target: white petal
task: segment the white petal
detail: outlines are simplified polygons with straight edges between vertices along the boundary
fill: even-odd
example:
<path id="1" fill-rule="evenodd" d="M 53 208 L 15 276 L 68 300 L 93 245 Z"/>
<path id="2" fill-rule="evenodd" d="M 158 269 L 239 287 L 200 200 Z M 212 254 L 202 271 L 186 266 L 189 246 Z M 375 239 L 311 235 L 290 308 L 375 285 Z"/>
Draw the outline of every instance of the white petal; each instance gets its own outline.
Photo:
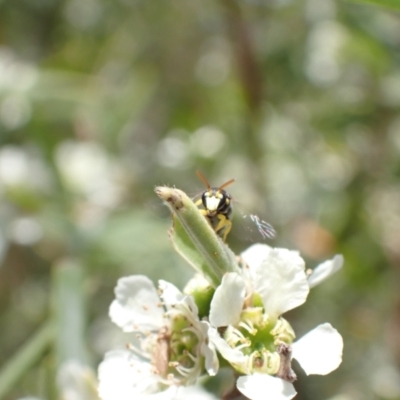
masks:
<path id="1" fill-rule="evenodd" d="M 207 372 L 210 376 L 215 376 L 217 373 L 219 369 L 219 362 L 217 354 L 215 350 L 214 346 L 207 345 L 203 342 L 201 350 L 202 354 L 205 358 L 205 368 Z"/>
<path id="2" fill-rule="evenodd" d="M 149 395 L 144 396 L 146 397 L 140 397 L 139 399 L 135 398 L 130 400 L 176 400 L 178 391 L 179 391 L 179 387 L 174 385 L 169 387 L 165 390 L 161 392 L 156 393 Z"/>
<path id="3" fill-rule="evenodd" d="M 194 324 L 198 322 L 198 308 L 192 296 L 183 293 L 172 284 L 163 280 L 159 280 L 159 287 L 162 292 L 160 296 L 162 299 L 164 304 L 168 311 L 178 311 L 186 316 L 191 323 Z"/>
<path id="4" fill-rule="evenodd" d="M 261 295 L 266 313 L 271 316 L 276 317 L 304 303 L 309 292 L 309 287 L 305 270 L 305 265 L 304 261 L 297 252 L 279 248 L 273 248 L 260 266 L 258 267 L 254 276 L 254 282 L 255 290 Z"/>
<path id="5" fill-rule="evenodd" d="M 335 273 L 342 268 L 344 260 L 343 255 L 336 255 L 332 260 L 328 260 L 320 264 L 313 270 L 312 274 L 308 277 L 308 281 L 310 288 L 311 288 L 319 284 Z"/>
<path id="6" fill-rule="evenodd" d="M 198 323 L 198 328 L 203 335 L 204 339 L 201 344 L 201 354 L 205 359 L 205 368 L 207 372 L 210 376 L 215 376 L 219 369 L 219 362 L 215 347 L 212 341 L 208 337 L 208 331 L 210 324 L 206 321 L 202 321 Z"/>
<path id="7" fill-rule="evenodd" d="M 233 365 L 244 365 L 246 362 L 246 358 L 240 350 L 235 349 L 231 348 L 225 340 L 221 338 L 217 330 L 210 326 L 208 332 L 209 341 L 214 345 L 222 356 Z"/>
<path id="8" fill-rule="evenodd" d="M 119 279 L 115 291 L 116 298 L 112 303 L 110 307 L 109 313 L 111 320 L 126 332 L 141 331 L 145 331 L 157 329 L 162 327 L 164 310 L 160 305 L 160 300 L 156 290 L 151 280 L 145 276 L 139 275 L 135 275 Z"/>
<path id="9" fill-rule="evenodd" d="M 292 384 L 282 379 L 265 374 L 255 374 L 248 376 L 242 376 L 238 378 L 236 385 L 239 391 L 251 400 L 264 400 L 268 399 L 273 400 L 288 400 L 293 398 L 297 394 Z"/>
<path id="10" fill-rule="evenodd" d="M 185 295 L 185 296 L 181 304 L 181 309 L 187 310 L 186 314 L 190 321 L 190 322 L 194 323 L 195 321 L 199 321 L 198 312 L 198 308 L 193 297 L 189 295 Z"/>
<path id="11" fill-rule="evenodd" d="M 236 273 L 227 273 L 223 276 L 221 284 L 216 290 L 211 303 L 210 312 L 210 323 L 215 327 L 222 327 L 230 325 L 234 325 L 239 322 L 240 316 L 243 306 L 245 295 L 245 284 L 242 278 Z"/>
<path id="12" fill-rule="evenodd" d="M 207 391 L 201 386 L 196 386 L 192 385 L 194 386 L 182 387 L 184 386 L 179 387 L 175 395 L 174 400 L 218 400 L 218 398 L 211 393 Z"/>
<path id="13" fill-rule="evenodd" d="M 169 309 L 177 304 L 183 300 L 184 296 L 180 290 L 173 285 L 173 284 L 163 280 L 159 280 L 159 287 L 161 291 L 161 295 L 160 296 L 162 299 L 167 309 Z"/>
<path id="14" fill-rule="evenodd" d="M 328 323 L 320 325 L 308 333 L 292 345 L 292 357 L 296 359 L 307 374 L 314 374 L 325 375 L 336 369 L 340 364 L 342 360 L 343 344 L 343 339 L 336 329 L 335 329 Z"/>
<path id="15" fill-rule="evenodd" d="M 130 352 L 126 350 L 119 350 L 106 353 L 105 358 L 99 366 L 98 374 L 99 382 L 98 389 L 99 395 L 102 400 L 128 400 L 137 399 L 146 394 L 156 391 L 158 387 L 157 378 L 152 372 L 152 366 L 148 363 L 139 360 Z"/>
<path id="16" fill-rule="evenodd" d="M 271 247 L 265 244 L 254 244 L 242 253 L 241 252 L 241 257 L 249 267 L 251 270 L 256 269 L 261 265 L 265 258 L 267 258 L 269 253 L 272 249 Z"/>

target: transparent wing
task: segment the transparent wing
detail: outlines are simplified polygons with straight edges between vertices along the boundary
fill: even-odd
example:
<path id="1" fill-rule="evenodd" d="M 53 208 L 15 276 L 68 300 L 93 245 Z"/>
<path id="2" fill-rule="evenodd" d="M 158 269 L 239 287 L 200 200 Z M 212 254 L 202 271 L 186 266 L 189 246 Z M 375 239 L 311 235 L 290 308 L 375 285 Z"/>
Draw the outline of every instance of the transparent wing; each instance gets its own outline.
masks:
<path id="1" fill-rule="evenodd" d="M 261 218 L 254 214 L 250 214 L 249 217 L 254 223 L 258 231 L 264 239 L 271 239 L 275 237 L 276 236 L 276 232 L 272 225 L 265 221 L 261 219 Z"/>
<path id="2" fill-rule="evenodd" d="M 237 236 L 243 240 L 251 242 L 256 241 L 271 239 L 275 238 L 276 232 L 272 225 L 259 217 L 258 215 L 254 214 L 245 214 L 239 210 L 235 206 L 234 213 L 235 215 L 233 221 L 233 228 Z"/>

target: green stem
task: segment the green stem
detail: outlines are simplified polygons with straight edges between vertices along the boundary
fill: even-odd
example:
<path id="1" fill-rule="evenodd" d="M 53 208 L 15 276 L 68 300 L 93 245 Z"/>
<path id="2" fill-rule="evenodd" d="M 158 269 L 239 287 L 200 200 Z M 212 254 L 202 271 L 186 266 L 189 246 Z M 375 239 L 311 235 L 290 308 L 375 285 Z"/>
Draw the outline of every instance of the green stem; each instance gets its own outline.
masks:
<path id="1" fill-rule="evenodd" d="M 17 352 L 2 368 L 0 371 L 0 398 L 2 398 L 20 381 L 22 376 L 37 362 L 45 351 L 53 341 L 55 328 L 52 320 L 48 320 Z"/>
<path id="2" fill-rule="evenodd" d="M 57 367 L 67 361 L 74 360 L 86 365 L 88 364 L 87 349 L 85 340 L 86 318 L 86 311 L 83 286 L 84 278 L 83 267 L 75 260 L 69 259 L 61 262 L 53 268 L 53 286 L 52 296 L 53 314 L 57 329 L 55 339 L 56 361 Z"/>

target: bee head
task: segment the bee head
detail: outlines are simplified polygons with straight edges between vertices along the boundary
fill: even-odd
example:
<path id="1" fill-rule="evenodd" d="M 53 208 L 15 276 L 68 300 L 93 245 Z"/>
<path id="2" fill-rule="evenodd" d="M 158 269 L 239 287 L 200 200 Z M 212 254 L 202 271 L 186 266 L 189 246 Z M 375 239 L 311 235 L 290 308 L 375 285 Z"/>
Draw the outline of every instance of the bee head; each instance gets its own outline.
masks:
<path id="1" fill-rule="evenodd" d="M 223 188 L 229 185 L 235 181 L 235 179 L 232 179 L 226 182 L 218 188 L 211 188 L 211 187 L 207 180 L 201 172 L 197 170 L 197 174 L 207 187 L 207 190 L 203 192 L 201 199 L 204 207 L 208 212 L 208 216 L 214 216 L 219 213 L 223 213 L 227 211 L 230 206 L 231 202 L 231 197 Z"/>
<path id="2" fill-rule="evenodd" d="M 208 211 L 210 215 L 215 215 L 220 212 L 223 212 L 229 205 L 231 201 L 231 196 L 225 191 L 217 188 L 213 188 L 202 193 L 202 201 L 204 208 Z"/>

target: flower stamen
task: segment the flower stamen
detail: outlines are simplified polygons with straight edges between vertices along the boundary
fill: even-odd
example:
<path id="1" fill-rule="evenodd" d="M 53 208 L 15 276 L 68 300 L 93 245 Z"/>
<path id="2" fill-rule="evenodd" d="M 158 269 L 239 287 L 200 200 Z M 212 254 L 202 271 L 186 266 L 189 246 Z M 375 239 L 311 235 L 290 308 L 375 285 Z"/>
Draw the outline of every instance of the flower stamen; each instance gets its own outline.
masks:
<path id="1" fill-rule="evenodd" d="M 244 329 L 250 334 L 254 336 L 257 332 L 258 331 L 254 326 L 252 322 L 248 320 L 244 320 L 246 321 L 240 321 L 238 325 Z"/>

